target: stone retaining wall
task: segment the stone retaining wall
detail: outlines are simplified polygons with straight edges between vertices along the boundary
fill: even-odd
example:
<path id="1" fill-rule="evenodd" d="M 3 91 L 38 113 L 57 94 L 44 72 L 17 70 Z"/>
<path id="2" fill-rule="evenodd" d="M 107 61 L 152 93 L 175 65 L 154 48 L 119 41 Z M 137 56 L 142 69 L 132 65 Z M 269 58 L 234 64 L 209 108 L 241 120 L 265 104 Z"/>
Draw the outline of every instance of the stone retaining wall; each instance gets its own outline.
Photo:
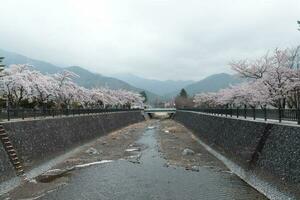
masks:
<path id="1" fill-rule="evenodd" d="M 37 165 L 52 158 L 93 139 L 115 130 L 143 120 L 140 110 L 135 112 L 121 112 L 101 114 L 86 115 L 58 118 L 52 118 L 37 120 L 2 123 L 4 128 L 8 134 L 13 144 L 17 151 L 20 158 L 24 165 L 25 170 L 28 170 Z"/>
<path id="2" fill-rule="evenodd" d="M 256 176 L 271 184 L 284 193 L 290 193 L 300 198 L 300 195 L 297 188 L 300 186 L 300 127 L 298 126 L 268 123 L 250 120 L 238 119 L 186 111 L 177 111 L 174 119 L 181 123 L 194 132 L 200 139 L 226 157 L 236 163 L 248 172 L 252 173 Z"/>
<path id="3" fill-rule="evenodd" d="M 258 158 L 256 166 L 256 174 L 264 178 L 270 182 L 275 182 L 280 184 L 283 188 L 287 188 L 288 191 L 292 191 L 300 200 L 300 190 L 299 192 L 300 184 L 300 126 L 290 126 L 278 125 L 274 124 L 271 129 L 269 136 L 266 141 Z"/>

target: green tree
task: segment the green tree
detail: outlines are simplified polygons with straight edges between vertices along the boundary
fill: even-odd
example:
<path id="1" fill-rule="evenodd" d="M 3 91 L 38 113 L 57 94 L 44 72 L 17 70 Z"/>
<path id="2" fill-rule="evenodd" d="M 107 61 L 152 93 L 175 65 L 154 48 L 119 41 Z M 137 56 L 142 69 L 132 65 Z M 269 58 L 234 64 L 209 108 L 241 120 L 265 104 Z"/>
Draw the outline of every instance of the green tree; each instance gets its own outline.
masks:
<path id="1" fill-rule="evenodd" d="M 147 95 L 145 91 L 140 92 L 141 95 L 144 99 L 143 103 L 145 103 L 149 100 L 148 99 Z"/>
<path id="2" fill-rule="evenodd" d="M 188 95 L 185 89 L 182 89 L 179 94 L 175 99 L 175 102 L 176 108 L 188 108 L 193 107 L 193 99 L 188 97 Z"/>
<path id="3" fill-rule="evenodd" d="M 181 89 L 179 96 L 183 98 L 188 98 L 188 95 L 185 89 Z"/>

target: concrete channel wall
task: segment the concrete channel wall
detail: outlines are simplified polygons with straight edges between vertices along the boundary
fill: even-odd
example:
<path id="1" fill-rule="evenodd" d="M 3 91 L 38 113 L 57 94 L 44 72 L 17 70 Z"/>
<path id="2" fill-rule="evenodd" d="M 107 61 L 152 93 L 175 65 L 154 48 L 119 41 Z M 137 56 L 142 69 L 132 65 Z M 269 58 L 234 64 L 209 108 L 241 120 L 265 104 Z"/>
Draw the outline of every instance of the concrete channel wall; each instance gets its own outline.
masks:
<path id="1" fill-rule="evenodd" d="M 120 112 L 101 114 L 86 115 L 58 118 L 52 118 L 37 120 L 20 121 L 12 122 L 2 123 L 5 130 L 8 134 L 11 141 L 17 152 L 20 159 L 23 163 L 26 172 L 27 171 L 48 160 L 64 153 L 93 139 L 106 134 L 110 132 L 144 120 L 144 119 L 140 111 L 132 112 Z M 0 169 L 0 174 L 1 178 L 7 174 L 9 178 L 14 175 L 11 171 L 12 167 L 8 160 L 6 155 L 1 146 L 0 147 L 0 156 L 1 160 Z"/>
<path id="2" fill-rule="evenodd" d="M 270 184 L 277 190 L 292 197 L 292 199 L 300 199 L 300 194 L 299 190 L 300 182 L 300 126 L 267 123 L 249 120 L 237 119 L 200 113 L 185 111 L 177 111 L 174 119 L 193 131 L 203 142 L 242 168 L 248 174 L 252 174 L 264 182 Z"/>

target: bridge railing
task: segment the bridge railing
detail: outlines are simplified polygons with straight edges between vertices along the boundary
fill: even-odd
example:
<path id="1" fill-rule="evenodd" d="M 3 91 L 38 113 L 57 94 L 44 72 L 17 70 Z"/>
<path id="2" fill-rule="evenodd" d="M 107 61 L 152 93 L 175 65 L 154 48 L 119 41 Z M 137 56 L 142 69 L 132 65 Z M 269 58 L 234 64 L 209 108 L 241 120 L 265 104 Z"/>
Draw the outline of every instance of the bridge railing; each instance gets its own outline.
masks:
<path id="1" fill-rule="evenodd" d="M 144 112 L 176 112 L 176 108 L 152 108 L 150 109 L 145 109 Z"/>
<path id="2" fill-rule="evenodd" d="M 132 111 L 138 111 L 141 109 L 120 109 L 116 108 L 102 109 L 88 109 L 84 108 L 74 109 L 24 109 L 20 108 L 22 109 L 6 109 L 0 110 L 0 120 L 6 120 L 10 121 L 12 119 L 25 119 L 32 118 L 34 119 L 40 117 L 52 117 L 71 116 L 88 114 L 105 113 L 111 112 Z"/>
<path id="3" fill-rule="evenodd" d="M 279 122 L 286 121 L 298 122 L 296 123 L 300 125 L 300 109 L 268 109 L 236 108 L 230 108 L 226 109 L 222 108 L 221 109 L 213 108 L 206 109 L 202 108 L 186 108 L 184 109 L 179 109 L 182 110 L 200 112 L 216 115 L 223 116 L 240 118 L 251 119 L 255 120 L 258 119 L 262 119 L 266 121 L 269 120 L 275 120 Z"/>

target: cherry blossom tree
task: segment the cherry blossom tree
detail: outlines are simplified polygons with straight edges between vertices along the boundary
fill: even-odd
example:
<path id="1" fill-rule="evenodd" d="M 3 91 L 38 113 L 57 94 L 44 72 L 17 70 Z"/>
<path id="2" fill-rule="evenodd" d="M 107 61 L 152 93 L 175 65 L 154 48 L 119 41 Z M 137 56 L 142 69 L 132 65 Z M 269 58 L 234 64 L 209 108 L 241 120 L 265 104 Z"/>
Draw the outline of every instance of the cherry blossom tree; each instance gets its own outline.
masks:
<path id="1" fill-rule="evenodd" d="M 271 105 L 275 107 L 282 108 L 286 108 L 286 100 L 290 90 L 290 81 L 292 76 L 295 71 L 290 68 L 290 55 L 287 49 L 283 50 L 275 49 L 272 55 L 266 55 L 256 60 L 252 61 L 240 61 L 231 63 L 232 69 L 238 72 L 239 75 L 243 77 L 254 81 L 257 88 L 264 88 L 268 95 L 271 100 Z"/>
<path id="2" fill-rule="evenodd" d="M 26 98 L 30 99 L 30 95 L 32 92 L 31 72 L 30 69 L 31 66 L 25 64 L 23 65 L 12 65 L 8 68 L 4 70 L 3 71 L 3 77 L 1 77 L 1 87 L 3 95 L 7 98 L 11 106 L 15 107 L 19 106 L 21 101 Z"/>
<path id="3" fill-rule="evenodd" d="M 217 93 L 199 93 L 201 94 L 196 94 L 194 97 L 194 102 L 196 107 L 208 108 L 212 108 L 217 106 L 218 105 L 217 100 Z"/>
<path id="4" fill-rule="evenodd" d="M 208 107 L 215 106 L 248 106 L 253 108 L 269 106 L 283 109 L 287 107 L 292 108 L 299 108 L 300 100 L 300 80 L 299 57 L 299 51 L 300 47 L 293 49 L 283 49 L 285 50 L 275 49 L 274 51 L 254 60 L 243 60 L 231 62 L 230 64 L 233 70 L 237 72 L 241 77 L 245 79 L 245 82 L 219 91 L 216 93 L 196 94 L 194 98 L 197 105 L 204 105 Z"/>
<path id="5" fill-rule="evenodd" d="M 55 90 L 57 87 L 58 82 L 51 76 L 44 75 L 37 71 L 32 71 L 31 74 L 31 81 L 30 79 L 32 86 L 32 92 L 30 95 L 34 102 L 35 100 L 40 106 L 44 107 L 49 101 L 53 101 L 56 95 Z"/>
<path id="6" fill-rule="evenodd" d="M 8 99 L 12 106 L 17 107 L 19 106 L 21 101 L 24 100 L 35 102 L 44 109 L 46 104 L 50 102 L 56 102 L 57 108 L 70 108 L 75 105 L 85 108 L 94 108 L 117 107 L 125 106 L 129 108 L 134 105 L 143 106 L 144 99 L 139 93 L 125 90 L 112 90 L 108 88 L 98 88 L 88 89 L 77 85 L 73 80 L 75 78 L 79 76 L 74 73 L 69 71 L 64 71 L 51 75 L 45 75 L 35 70 L 30 65 L 12 65 L 3 71 L 4 76 L 1 79 L 1 91 Z"/>
<path id="7" fill-rule="evenodd" d="M 73 78 L 80 77 L 76 74 L 67 70 L 63 70 L 62 72 L 54 74 L 53 77 L 56 81 L 57 82 L 57 86 L 55 90 L 56 97 L 55 100 L 59 108 L 68 107 L 69 107 L 72 102 L 75 98 L 77 94 L 76 92 L 78 88 L 78 85 L 73 82 Z"/>

